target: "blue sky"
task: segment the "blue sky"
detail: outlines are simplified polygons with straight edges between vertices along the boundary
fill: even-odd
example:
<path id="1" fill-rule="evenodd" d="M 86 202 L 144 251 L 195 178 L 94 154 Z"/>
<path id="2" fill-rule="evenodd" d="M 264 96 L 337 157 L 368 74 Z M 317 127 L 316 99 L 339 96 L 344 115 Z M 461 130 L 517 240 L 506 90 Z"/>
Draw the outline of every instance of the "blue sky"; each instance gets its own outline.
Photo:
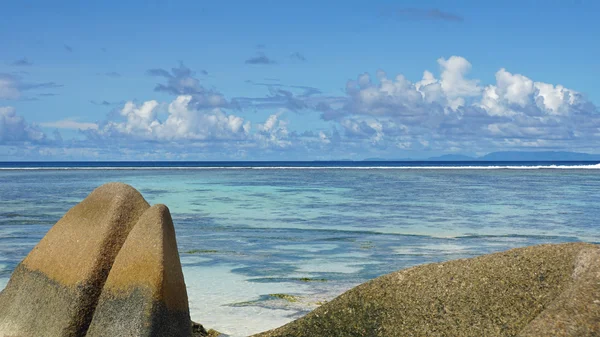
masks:
<path id="1" fill-rule="evenodd" d="M 4 1 L 0 6 L 0 160 L 290 160 L 388 158 L 421 158 L 449 153 L 476 155 L 501 150 L 563 150 L 600 153 L 600 96 L 597 85 L 600 24 L 595 16 L 600 7 L 596 1 L 516 1 L 488 2 L 466 1 L 217 1 L 118 1 L 88 2 Z"/>

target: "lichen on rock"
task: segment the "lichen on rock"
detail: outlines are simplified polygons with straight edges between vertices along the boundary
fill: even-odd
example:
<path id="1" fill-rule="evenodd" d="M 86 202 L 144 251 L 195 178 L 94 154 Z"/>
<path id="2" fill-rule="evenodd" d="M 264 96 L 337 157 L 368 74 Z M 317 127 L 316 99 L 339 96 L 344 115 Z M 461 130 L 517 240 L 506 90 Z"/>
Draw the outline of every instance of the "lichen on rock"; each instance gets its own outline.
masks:
<path id="1" fill-rule="evenodd" d="M 316 309 L 307 315 L 284 326 L 255 336 L 259 337 L 360 336 L 474 336 L 514 336 L 531 337 L 560 336 L 600 336 L 600 249 L 597 245 L 581 243 L 567 244 L 531 246 L 473 258 L 423 265 L 385 275 L 358 286 Z"/>

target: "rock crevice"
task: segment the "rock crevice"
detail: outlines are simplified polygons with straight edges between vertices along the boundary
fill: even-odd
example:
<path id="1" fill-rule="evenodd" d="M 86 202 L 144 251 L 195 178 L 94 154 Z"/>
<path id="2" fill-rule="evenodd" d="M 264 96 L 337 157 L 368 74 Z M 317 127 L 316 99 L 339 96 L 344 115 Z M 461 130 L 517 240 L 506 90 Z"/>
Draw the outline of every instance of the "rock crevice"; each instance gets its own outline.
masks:
<path id="1" fill-rule="evenodd" d="M 186 289 L 181 269 L 173 225 L 168 208 L 163 205 L 150 206 L 136 189 L 121 183 L 110 183 L 97 188 L 86 198 L 67 212 L 51 229 L 16 268 L 6 287 L 0 294 L 0 336 L 37 336 L 60 337 L 106 336 L 191 336 L 191 328 Z M 129 326 L 104 327 L 99 331 L 95 322 L 103 322 L 101 313 L 121 319 L 120 324 L 132 322 Z M 117 285 L 125 285 L 124 291 L 115 291 Z M 118 305 L 108 305 L 113 298 Z M 134 323 L 141 327 L 135 330 Z"/>

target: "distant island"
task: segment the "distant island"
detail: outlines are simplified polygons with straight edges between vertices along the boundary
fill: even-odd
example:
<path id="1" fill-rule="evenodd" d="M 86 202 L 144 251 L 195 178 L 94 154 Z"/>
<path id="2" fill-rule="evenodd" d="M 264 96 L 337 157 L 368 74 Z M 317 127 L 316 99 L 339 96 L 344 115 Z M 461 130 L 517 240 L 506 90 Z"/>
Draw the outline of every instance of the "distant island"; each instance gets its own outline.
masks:
<path id="1" fill-rule="evenodd" d="M 479 157 L 475 157 L 458 154 L 449 154 L 421 159 L 404 158 L 400 159 L 372 158 L 367 158 L 362 161 L 600 161 L 600 154 L 593 154 L 573 152 L 563 151 L 532 151 L 528 152 L 516 151 L 501 151 L 497 152 L 493 152 Z"/>

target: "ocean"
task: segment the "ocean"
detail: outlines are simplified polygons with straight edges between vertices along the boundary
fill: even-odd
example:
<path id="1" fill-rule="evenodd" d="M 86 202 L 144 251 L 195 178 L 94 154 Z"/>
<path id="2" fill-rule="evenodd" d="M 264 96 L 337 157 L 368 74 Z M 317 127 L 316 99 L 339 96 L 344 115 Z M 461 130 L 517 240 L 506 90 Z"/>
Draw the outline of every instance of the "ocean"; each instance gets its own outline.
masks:
<path id="1" fill-rule="evenodd" d="M 169 207 L 173 216 L 193 320 L 232 336 L 244 336 L 276 327 L 297 318 L 352 287 L 373 278 L 396 270 L 421 264 L 475 256 L 533 244 L 581 241 L 600 243 L 600 164 L 596 162 L 186 162 L 2 162 L 0 168 L 0 289 L 4 287 L 15 267 L 64 213 L 87 196 L 93 189 L 107 182 L 118 181 L 127 183 L 138 189 L 151 204 L 162 203 Z"/>

